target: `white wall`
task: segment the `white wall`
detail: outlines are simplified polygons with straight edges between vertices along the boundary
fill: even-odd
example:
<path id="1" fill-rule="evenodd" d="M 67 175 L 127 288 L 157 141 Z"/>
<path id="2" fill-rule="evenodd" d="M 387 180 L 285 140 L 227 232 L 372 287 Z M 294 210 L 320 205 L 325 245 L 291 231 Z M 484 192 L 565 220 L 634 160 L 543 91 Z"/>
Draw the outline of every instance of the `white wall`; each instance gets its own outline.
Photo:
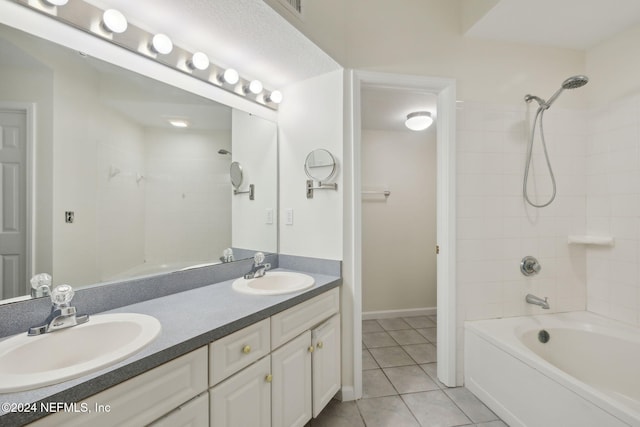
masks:
<path id="1" fill-rule="evenodd" d="M 182 129 L 146 128 L 144 136 L 145 142 L 145 177 L 140 184 L 146 190 L 145 221 L 140 227 L 145 231 L 145 261 L 150 264 L 178 262 L 215 262 L 222 254 L 222 250 L 230 245 L 231 200 L 229 178 L 227 172 L 230 157 L 217 154 L 218 149 L 231 149 L 231 134 L 229 130 L 205 131 Z"/>
<path id="2" fill-rule="evenodd" d="M 240 194 L 232 196 L 232 246 L 238 248 L 256 250 L 267 252 L 277 252 L 278 226 L 277 206 L 278 194 L 278 162 L 277 127 L 275 123 L 236 109 L 232 113 L 232 160 L 240 163 L 243 169 L 243 183 L 239 191 L 248 191 L 250 183 L 255 185 L 255 200 L 250 200 L 248 194 Z M 272 213 L 272 221 L 268 224 L 267 215 L 267 209 Z M 230 189 L 228 173 L 225 181 Z"/>
<path id="3" fill-rule="evenodd" d="M 637 77 L 640 70 L 640 26 L 635 26 L 590 49 L 587 53 L 587 72 L 590 77 L 592 108 L 589 114 L 589 128 L 590 136 L 587 147 L 587 230 L 590 234 L 615 237 L 614 247 L 588 246 L 587 251 L 587 272 L 588 310 L 635 325 L 640 324 L 640 191 L 640 82 Z"/>
<path id="4" fill-rule="evenodd" d="M 436 130 L 434 125 L 425 132 L 366 130 L 362 131 L 362 191 L 388 189 L 392 194 L 387 198 L 381 195 L 362 195 L 362 288 L 363 312 L 429 308 L 436 308 L 436 257 L 435 253 L 436 237 Z"/>
<path id="5" fill-rule="evenodd" d="M 280 173 L 280 252 L 284 254 L 341 260 L 342 252 L 343 164 L 342 160 L 343 138 L 343 71 L 337 71 L 288 86 L 283 92 L 284 98 L 279 111 Z M 338 166 L 337 173 L 333 181 L 338 184 L 338 190 L 315 190 L 313 199 L 307 199 L 305 187 L 307 177 L 304 171 L 304 164 L 307 154 L 317 148 L 328 149 L 336 158 Z M 291 208 L 294 212 L 294 225 L 285 225 L 285 210 Z"/>

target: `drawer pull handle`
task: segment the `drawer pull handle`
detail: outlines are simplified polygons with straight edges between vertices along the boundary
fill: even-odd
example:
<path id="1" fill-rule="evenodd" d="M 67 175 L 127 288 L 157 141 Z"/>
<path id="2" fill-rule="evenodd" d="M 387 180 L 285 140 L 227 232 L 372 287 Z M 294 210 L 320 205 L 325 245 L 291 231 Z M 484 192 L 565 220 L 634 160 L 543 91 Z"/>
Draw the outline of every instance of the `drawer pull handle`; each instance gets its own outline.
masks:
<path id="1" fill-rule="evenodd" d="M 273 378 L 272 375 L 273 374 L 269 374 L 265 377 L 265 381 L 268 383 L 271 383 Z"/>
<path id="2" fill-rule="evenodd" d="M 324 348 L 323 347 L 323 343 L 324 342 L 320 341 L 317 343 L 317 347 L 320 349 Z"/>
<path id="3" fill-rule="evenodd" d="M 308 352 L 313 353 L 314 351 L 314 346 L 312 345 L 313 346 L 309 346 L 308 351 Z"/>
<path id="4" fill-rule="evenodd" d="M 245 345 L 242 350 L 243 353 L 245 354 L 249 354 L 251 351 L 251 346 L 249 345 Z"/>

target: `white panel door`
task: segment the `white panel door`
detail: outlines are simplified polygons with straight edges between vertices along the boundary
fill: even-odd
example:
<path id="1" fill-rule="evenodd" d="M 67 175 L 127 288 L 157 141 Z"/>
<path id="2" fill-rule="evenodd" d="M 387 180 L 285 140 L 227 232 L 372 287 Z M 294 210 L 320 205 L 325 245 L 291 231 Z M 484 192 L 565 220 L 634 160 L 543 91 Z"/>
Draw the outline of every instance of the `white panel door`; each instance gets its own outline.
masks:
<path id="1" fill-rule="evenodd" d="M 311 346 L 311 332 L 307 331 L 272 353 L 272 371 L 273 375 L 272 388 L 272 427 L 303 427 L 311 418 L 312 407 L 311 398 L 311 354 L 313 350 Z"/>
<path id="2" fill-rule="evenodd" d="M 334 316 L 324 323 L 312 331 L 312 345 L 316 349 L 313 353 L 312 362 L 313 402 L 313 417 L 316 418 L 341 387 L 340 314 Z"/>
<path id="3" fill-rule="evenodd" d="M 26 272 L 27 268 L 26 257 L 27 250 L 26 165 L 27 160 L 26 149 L 26 115 L 25 111 L 0 110 L 0 299 L 10 298 L 26 294 Z"/>

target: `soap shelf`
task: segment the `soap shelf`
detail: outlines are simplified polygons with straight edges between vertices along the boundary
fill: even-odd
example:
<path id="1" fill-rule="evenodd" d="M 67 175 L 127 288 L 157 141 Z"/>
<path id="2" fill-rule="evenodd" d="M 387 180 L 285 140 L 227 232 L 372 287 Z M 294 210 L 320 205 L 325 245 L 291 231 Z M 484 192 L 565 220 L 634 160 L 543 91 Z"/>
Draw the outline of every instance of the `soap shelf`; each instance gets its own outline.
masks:
<path id="1" fill-rule="evenodd" d="M 568 238 L 568 244 L 581 244 L 586 245 L 609 246 L 614 246 L 614 238 L 611 236 L 603 236 L 581 235 L 569 235 Z"/>

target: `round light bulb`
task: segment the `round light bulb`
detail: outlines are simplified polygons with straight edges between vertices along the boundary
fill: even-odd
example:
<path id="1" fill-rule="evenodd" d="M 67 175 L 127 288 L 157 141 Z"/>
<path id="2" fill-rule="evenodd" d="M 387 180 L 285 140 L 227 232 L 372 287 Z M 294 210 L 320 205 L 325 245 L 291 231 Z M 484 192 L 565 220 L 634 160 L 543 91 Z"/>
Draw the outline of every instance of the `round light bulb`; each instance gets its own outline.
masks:
<path id="1" fill-rule="evenodd" d="M 113 9 L 107 9 L 103 14 L 102 23 L 103 21 L 103 27 L 108 31 L 114 33 L 122 33 L 127 30 L 128 25 L 127 21 L 125 17 L 122 13 L 117 10 Z"/>
<path id="2" fill-rule="evenodd" d="M 197 52 L 192 55 L 191 59 L 187 63 L 190 69 L 206 70 L 209 67 L 210 63 L 208 56 L 202 52 Z"/>
<path id="3" fill-rule="evenodd" d="M 260 94 L 263 90 L 263 86 L 261 82 L 258 80 L 253 80 L 249 83 L 248 88 L 249 92 L 250 92 L 256 95 Z"/>
<path id="4" fill-rule="evenodd" d="M 427 129 L 433 123 L 433 119 L 430 112 L 424 111 L 409 113 L 405 122 L 405 126 L 411 130 L 415 131 L 419 131 Z"/>
<path id="5" fill-rule="evenodd" d="M 267 101 L 274 102 L 272 103 L 279 104 L 281 101 L 282 103 L 283 96 L 281 92 L 276 90 L 275 90 L 267 97 Z"/>
<path id="6" fill-rule="evenodd" d="M 239 82 L 239 75 L 237 71 L 232 68 L 230 68 L 226 70 L 225 71 L 223 75 L 223 80 L 227 83 L 233 85 Z"/>
<path id="7" fill-rule="evenodd" d="M 63 6 L 67 4 L 68 2 L 68 0 L 42 0 L 45 1 L 43 2 L 52 6 Z"/>
<path id="8" fill-rule="evenodd" d="M 173 44 L 171 40 L 167 35 L 163 34 L 156 34 L 152 39 L 151 46 L 152 50 L 157 53 L 165 55 L 170 53 L 173 49 Z"/>

